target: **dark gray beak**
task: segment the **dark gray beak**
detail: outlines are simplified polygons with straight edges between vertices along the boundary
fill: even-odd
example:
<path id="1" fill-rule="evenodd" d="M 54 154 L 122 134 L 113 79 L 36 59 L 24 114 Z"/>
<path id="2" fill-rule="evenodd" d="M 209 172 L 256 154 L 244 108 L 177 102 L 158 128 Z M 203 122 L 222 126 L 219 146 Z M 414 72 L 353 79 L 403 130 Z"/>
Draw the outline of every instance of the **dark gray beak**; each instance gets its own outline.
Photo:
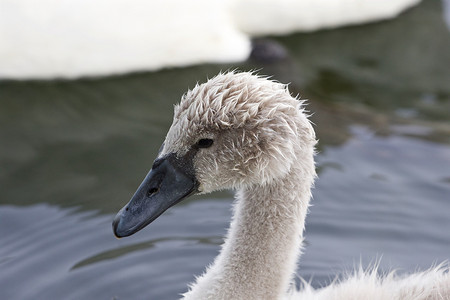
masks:
<path id="1" fill-rule="evenodd" d="M 118 237 L 125 237 L 133 234 L 145 227 L 153 221 L 169 208 L 190 195 L 197 192 L 198 185 L 193 168 L 191 155 L 187 155 L 182 158 L 178 158 L 173 153 L 156 160 L 151 169 L 127 205 L 120 210 L 113 220 L 113 228 L 114 234 Z"/>

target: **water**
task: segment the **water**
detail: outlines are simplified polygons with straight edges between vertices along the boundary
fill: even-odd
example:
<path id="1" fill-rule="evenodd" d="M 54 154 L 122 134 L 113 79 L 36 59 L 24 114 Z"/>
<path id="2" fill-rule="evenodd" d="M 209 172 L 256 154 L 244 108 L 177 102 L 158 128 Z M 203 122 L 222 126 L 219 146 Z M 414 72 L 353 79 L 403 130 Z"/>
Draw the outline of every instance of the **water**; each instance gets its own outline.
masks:
<path id="1" fill-rule="evenodd" d="M 145 229 L 129 238 L 118 240 L 113 237 L 111 222 L 114 215 L 129 199 L 150 167 L 171 122 L 173 105 L 186 89 L 226 68 L 237 67 L 228 65 L 208 65 L 102 79 L 48 82 L 1 82 L 0 89 L 0 299 L 175 299 L 217 254 L 231 214 L 232 193 L 225 192 L 193 198 L 175 206 Z M 291 58 L 268 66 L 250 62 L 240 65 L 241 69 L 263 68 L 260 73 L 271 74 L 281 82 L 291 82 L 290 89 L 308 99 L 320 142 L 317 156 L 319 176 L 307 222 L 306 247 L 299 266 L 298 275 L 311 280 L 316 287 L 326 284 L 335 276 L 361 262 L 365 267 L 381 256 L 381 269 L 385 271 L 394 268 L 405 274 L 450 259 L 450 32 L 445 23 L 440 1 L 427 1 L 393 21 L 363 26 L 282 37 L 275 39 L 287 48 Z"/>

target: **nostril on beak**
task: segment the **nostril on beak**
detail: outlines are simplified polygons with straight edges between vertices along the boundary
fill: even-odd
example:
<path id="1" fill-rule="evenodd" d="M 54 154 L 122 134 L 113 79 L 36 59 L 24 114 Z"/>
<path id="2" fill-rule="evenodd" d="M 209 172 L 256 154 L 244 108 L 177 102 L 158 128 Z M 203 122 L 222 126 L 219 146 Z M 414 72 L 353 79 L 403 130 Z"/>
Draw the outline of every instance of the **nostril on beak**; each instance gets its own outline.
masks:
<path id="1" fill-rule="evenodd" d="M 148 197 L 150 197 L 159 192 L 159 188 L 155 187 L 150 189 L 149 190 L 147 194 Z"/>

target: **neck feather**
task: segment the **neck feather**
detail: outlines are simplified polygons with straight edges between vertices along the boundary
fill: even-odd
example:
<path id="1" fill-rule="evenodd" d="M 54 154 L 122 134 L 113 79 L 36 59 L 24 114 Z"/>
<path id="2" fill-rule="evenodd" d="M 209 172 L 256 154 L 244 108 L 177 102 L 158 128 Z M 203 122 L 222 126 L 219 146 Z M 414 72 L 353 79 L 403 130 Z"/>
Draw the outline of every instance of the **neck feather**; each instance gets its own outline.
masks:
<path id="1" fill-rule="evenodd" d="M 234 208 L 234 215 L 225 242 L 219 255 L 203 276 L 199 277 L 189 293 L 185 294 L 185 299 L 280 299 L 286 294 L 296 267 L 296 263 L 300 252 L 305 218 L 311 193 L 310 191 L 314 176 L 314 166 L 312 159 L 307 168 L 291 168 L 290 172 L 283 178 L 262 186 L 247 187 L 238 191 Z M 312 170 L 310 174 L 305 174 L 305 169 Z"/>

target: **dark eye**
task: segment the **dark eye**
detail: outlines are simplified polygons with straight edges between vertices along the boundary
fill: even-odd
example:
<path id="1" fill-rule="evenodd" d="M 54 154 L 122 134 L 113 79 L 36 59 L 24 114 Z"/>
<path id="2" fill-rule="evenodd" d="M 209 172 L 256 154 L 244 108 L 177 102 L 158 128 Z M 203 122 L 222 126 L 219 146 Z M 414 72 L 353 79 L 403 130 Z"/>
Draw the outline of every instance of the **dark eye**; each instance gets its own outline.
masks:
<path id="1" fill-rule="evenodd" d="M 213 140 L 211 139 L 201 139 L 197 142 L 197 146 L 200 148 L 207 148 L 211 146 L 213 144 Z"/>

